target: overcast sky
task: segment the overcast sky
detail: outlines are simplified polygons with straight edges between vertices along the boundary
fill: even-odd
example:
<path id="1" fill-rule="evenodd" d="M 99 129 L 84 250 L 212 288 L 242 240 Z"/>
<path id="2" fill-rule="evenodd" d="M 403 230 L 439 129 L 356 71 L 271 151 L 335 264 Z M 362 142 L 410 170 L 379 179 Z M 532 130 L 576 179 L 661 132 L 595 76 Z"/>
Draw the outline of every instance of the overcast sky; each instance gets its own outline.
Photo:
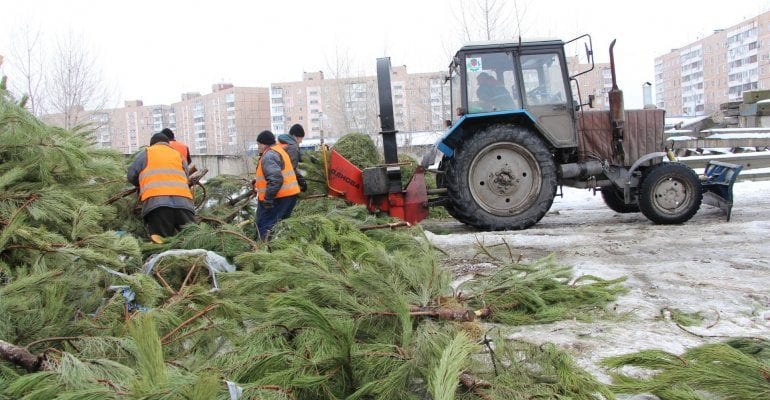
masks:
<path id="1" fill-rule="evenodd" d="M 329 67 L 337 59 L 344 59 L 357 70 L 373 76 L 377 57 L 390 56 L 393 65 L 407 65 L 409 73 L 445 71 L 450 56 L 461 42 L 458 0 L 388 0 L 384 1 L 300 0 L 260 1 L 135 0 L 130 2 L 67 0 L 26 0 L 3 2 L 0 28 L 0 53 L 7 58 L 1 72 L 12 74 L 9 57 L 14 35 L 23 25 L 42 31 L 44 42 L 51 43 L 68 32 L 81 35 L 97 59 L 106 79 L 116 87 L 118 105 L 124 100 L 141 99 L 145 105 L 179 102 L 181 92 L 210 93 L 212 83 L 228 82 L 238 86 L 268 86 L 272 82 L 301 81 L 302 72 L 323 70 L 329 78 Z M 566 40 L 584 33 L 592 34 L 597 62 L 608 62 L 608 47 L 611 40 L 616 38 L 615 57 L 620 88 L 624 90 L 627 108 L 642 106 L 642 84 L 647 81 L 654 83 L 654 58 L 712 33 L 714 29 L 729 27 L 770 9 L 770 0 L 657 0 L 635 1 L 601 0 L 508 0 L 508 6 L 517 4 L 523 37 L 552 37 Z M 515 12 L 507 16 L 510 27 L 515 25 Z"/>

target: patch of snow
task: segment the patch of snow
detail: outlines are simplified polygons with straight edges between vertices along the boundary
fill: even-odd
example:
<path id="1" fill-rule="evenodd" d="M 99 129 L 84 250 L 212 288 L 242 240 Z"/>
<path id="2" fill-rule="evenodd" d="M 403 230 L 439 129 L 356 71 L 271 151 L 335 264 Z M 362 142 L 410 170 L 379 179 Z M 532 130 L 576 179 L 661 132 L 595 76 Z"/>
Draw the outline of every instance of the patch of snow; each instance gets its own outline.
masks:
<path id="1" fill-rule="evenodd" d="M 770 181 L 741 181 L 734 184 L 734 206 L 730 223 L 720 209 L 704 205 L 689 222 L 679 225 L 654 225 L 640 213 L 618 214 L 606 207 L 600 195 L 588 190 L 564 188 L 564 196 L 556 198 L 548 214 L 535 226 L 523 231 L 481 232 L 454 221 L 424 224 L 427 238 L 436 246 L 467 265 L 476 262 L 481 270 L 488 267 L 488 258 L 477 247 L 482 244 L 497 257 L 506 259 L 512 255 L 526 264 L 554 252 L 559 262 L 574 267 L 575 276 L 589 274 L 608 279 L 626 277 L 625 286 L 630 290 L 611 305 L 622 318 L 598 319 L 594 322 L 560 321 L 552 324 L 509 327 L 508 336 L 535 342 L 552 342 L 569 351 L 580 365 L 606 382 L 610 379 L 597 363 L 603 358 L 648 349 L 659 349 L 678 354 L 691 347 L 741 336 L 770 338 L 770 246 L 766 243 L 770 237 Z M 699 311 L 706 319 L 698 326 L 686 327 L 689 333 L 661 315 L 666 308 L 690 313 Z"/>

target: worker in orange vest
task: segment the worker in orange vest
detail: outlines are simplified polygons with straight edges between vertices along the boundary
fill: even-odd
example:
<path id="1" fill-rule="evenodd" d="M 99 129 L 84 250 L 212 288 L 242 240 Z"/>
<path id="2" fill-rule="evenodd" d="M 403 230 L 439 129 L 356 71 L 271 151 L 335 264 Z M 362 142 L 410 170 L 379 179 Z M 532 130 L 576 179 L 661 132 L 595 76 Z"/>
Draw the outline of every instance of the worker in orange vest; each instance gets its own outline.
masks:
<path id="1" fill-rule="evenodd" d="M 277 137 L 278 142 L 283 145 L 284 149 L 290 157 L 297 179 L 301 192 L 307 192 L 307 183 L 304 177 L 298 169 L 298 165 L 301 160 L 301 151 L 300 146 L 304 138 L 305 134 L 303 127 L 299 124 L 295 124 L 290 127 L 289 134 L 282 134 Z"/>
<path id="2" fill-rule="evenodd" d="M 130 183 L 138 187 L 140 198 L 142 202 L 142 218 L 149 237 L 155 242 L 162 242 L 162 238 L 175 235 L 184 225 L 194 222 L 195 208 L 193 201 L 193 196 L 188 184 L 188 163 L 180 157 L 178 152 L 169 145 L 169 138 L 161 133 L 157 133 L 151 137 L 150 146 L 138 153 L 136 157 L 130 165 L 127 172 L 127 178 Z"/>
<path id="3" fill-rule="evenodd" d="M 259 151 L 261 155 L 257 164 L 254 189 L 257 194 L 258 202 L 256 221 L 257 230 L 259 239 L 268 240 L 272 228 L 279 221 L 289 217 L 296 203 L 300 189 L 290 157 L 280 144 L 276 144 L 276 139 L 272 132 L 265 130 L 258 135 L 257 140 Z"/>
<path id="4" fill-rule="evenodd" d="M 167 136 L 169 140 L 169 146 L 178 151 L 184 161 L 185 160 L 190 166 L 191 162 L 191 158 L 188 146 L 181 142 L 175 140 L 175 136 L 173 131 L 169 128 L 165 128 L 160 132 Z"/>

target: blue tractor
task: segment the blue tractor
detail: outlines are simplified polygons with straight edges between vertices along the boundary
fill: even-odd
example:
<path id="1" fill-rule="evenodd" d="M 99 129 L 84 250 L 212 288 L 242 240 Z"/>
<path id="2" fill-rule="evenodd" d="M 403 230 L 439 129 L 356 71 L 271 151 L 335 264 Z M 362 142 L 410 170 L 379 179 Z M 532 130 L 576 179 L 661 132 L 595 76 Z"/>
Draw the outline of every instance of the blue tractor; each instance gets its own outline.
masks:
<path id="1" fill-rule="evenodd" d="M 662 224 L 675 224 L 687 221 L 697 212 L 701 204 L 704 190 L 698 175 L 686 165 L 676 162 L 672 154 L 665 149 L 663 109 L 624 110 L 622 92 L 617 88 L 613 54 L 614 40 L 609 49 L 613 89 L 608 92 L 609 111 L 591 111 L 582 109 L 593 102 L 593 95 L 586 104 L 581 104 L 577 77 L 590 69 L 570 75 L 564 50 L 567 43 L 560 40 L 523 41 L 467 44 L 455 54 L 449 68 L 452 112 L 450 127 L 436 145 L 443 156 L 439 166 L 438 185 L 447 190 L 441 201 L 452 216 L 465 223 L 484 230 L 526 229 L 536 223 L 550 210 L 559 185 L 600 190 L 605 203 L 613 210 L 623 213 L 640 211 L 651 221 Z M 585 35 L 573 40 L 582 39 L 592 69 L 594 65 L 590 37 Z"/>

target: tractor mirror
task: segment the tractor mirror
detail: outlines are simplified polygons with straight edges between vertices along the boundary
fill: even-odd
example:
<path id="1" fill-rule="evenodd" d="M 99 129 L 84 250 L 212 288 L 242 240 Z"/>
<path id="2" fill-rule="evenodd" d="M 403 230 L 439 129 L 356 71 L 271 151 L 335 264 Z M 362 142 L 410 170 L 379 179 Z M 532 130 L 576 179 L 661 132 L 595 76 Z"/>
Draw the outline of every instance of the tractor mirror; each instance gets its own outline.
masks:
<path id="1" fill-rule="evenodd" d="M 589 94 L 588 97 L 588 102 L 587 104 L 589 108 L 593 108 L 594 107 L 595 95 L 591 94 Z"/>
<path id="2" fill-rule="evenodd" d="M 445 125 L 445 127 L 449 128 L 450 127 L 452 126 L 451 120 L 448 119 L 444 121 Z"/>

